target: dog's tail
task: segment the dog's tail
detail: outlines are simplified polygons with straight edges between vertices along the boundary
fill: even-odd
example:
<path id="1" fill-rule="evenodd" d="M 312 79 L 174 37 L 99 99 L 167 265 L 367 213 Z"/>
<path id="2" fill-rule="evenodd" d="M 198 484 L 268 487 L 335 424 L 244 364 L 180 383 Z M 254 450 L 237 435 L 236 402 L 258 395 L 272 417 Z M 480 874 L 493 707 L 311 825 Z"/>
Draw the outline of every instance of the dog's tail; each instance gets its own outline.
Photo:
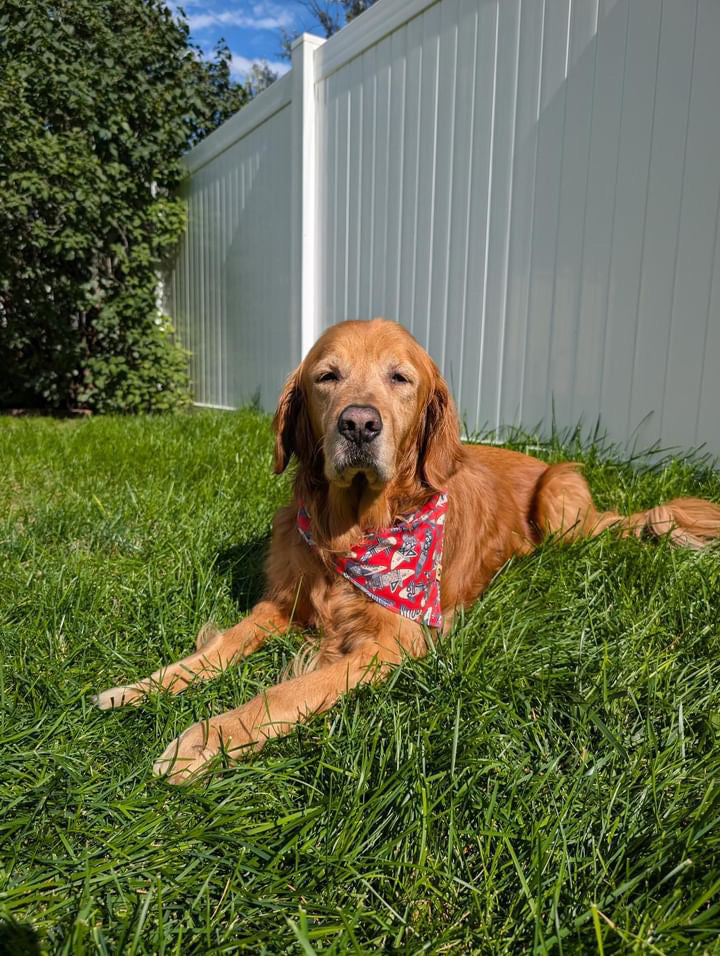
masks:
<path id="1" fill-rule="evenodd" d="M 623 536 L 642 536 L 648 534 L 657 537 L 668 535 L 674 545 L 698 550 L 720 536 L 720 505 L 698 498 L 679 498 L 644 511 L 625 516 L 611 511 L 603 512 L 596 510 L 587 482 L 579 472 L 579 463 L 563 463 L 548 467 L 541 476 L 536 487 L 531 510 L 531 522 L 541 535 L 552 533 L 560 535 L 567 540 L 596 535 L 609 528 L 617 528 Z"/>

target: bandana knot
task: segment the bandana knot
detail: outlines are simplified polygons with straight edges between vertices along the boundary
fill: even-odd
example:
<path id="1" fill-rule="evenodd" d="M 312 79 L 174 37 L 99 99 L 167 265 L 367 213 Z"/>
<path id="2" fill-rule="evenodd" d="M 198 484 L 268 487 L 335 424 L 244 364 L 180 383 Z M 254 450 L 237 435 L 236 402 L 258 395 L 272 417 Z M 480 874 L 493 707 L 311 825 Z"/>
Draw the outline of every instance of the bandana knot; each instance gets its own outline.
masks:
<path id="1" fill-rule="evenodd" d="M 420 621 L 433 628 L 441 628 L 442 622 L 440 595 L 440 583 L 444 530 L 448 501 L 446 492 L 435 495 L 413 514 L 401 517 L 391 527 L 367 532 L 359 543 L 353 547 L 347 555 L 334 557 L 335 570 L 374 601 L 392 611 L 410 619 Z M 298 531 L 309 546 L 314 547 L 309 514 L 301 503 L 297 515 Z"/>

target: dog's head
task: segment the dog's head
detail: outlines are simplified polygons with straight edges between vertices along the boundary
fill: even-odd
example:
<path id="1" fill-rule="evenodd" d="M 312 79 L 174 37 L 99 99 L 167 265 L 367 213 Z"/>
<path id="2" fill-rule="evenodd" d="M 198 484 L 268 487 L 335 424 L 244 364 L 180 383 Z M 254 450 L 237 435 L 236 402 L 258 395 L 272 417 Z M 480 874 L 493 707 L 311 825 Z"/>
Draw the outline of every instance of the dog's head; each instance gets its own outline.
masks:
<path id="1" fill-rule="evenodd" d="M 294 453 L 306 474 L 343 488 L 360 483 L 379 490 L 396 480 L 415 481 L 430 489 L 440 490 L 455 469 L 460 452 L 456 412 L 447 387 L 432 359 L 403 327 L 391 321 L 376 319 L 369 321 L 348 321 L 329 328 L 314 345 L 303 362 L 289 379 L 280 398 L 274 422 L 276 431 L 275 471 L 282 473 Z"/>

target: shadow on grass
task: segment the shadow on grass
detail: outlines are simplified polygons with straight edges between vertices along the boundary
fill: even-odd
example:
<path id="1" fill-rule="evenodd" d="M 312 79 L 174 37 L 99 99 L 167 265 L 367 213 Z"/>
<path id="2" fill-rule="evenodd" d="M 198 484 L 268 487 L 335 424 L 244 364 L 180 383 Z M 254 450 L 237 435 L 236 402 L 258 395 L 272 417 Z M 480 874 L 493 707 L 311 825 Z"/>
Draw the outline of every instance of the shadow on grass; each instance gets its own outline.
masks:
<path id="1" fill-rule="evenodd" d="M 7 920 L 0 923 L 0 956 L 37 956 L 41 953 L 39 936 L 30 925 L 18 923 L 12 920 Z"/>
<path id="2" fill-rule="evenodd" d="M 229 578 L 232 597 L 242 610 L 249 610 L 258 602 L 262 595 L 264 587 L 264 576 L 263 569 L 270 538 L 270 533 L 263 536 L 250 539 L 240 544 L 231 546 L 219 552 L 216 559 L 216 565 L 220 573 Z"/>

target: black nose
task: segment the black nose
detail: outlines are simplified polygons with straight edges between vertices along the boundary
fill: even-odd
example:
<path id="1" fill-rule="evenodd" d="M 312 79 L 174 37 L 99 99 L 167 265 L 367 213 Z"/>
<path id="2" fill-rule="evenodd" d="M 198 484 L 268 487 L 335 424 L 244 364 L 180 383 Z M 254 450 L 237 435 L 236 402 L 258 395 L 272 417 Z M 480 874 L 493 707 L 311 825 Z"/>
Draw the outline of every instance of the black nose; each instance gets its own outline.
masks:
<path id="1" fill-rule="evenodd" d="M 350 441 L 359 445 L 373 441 L 382 430 L 383 425 L 380 414 L 376 408 L 369 406 L 348 405 L 341 413 L 338 420 L 338 430 L 343 437 Z"/>

